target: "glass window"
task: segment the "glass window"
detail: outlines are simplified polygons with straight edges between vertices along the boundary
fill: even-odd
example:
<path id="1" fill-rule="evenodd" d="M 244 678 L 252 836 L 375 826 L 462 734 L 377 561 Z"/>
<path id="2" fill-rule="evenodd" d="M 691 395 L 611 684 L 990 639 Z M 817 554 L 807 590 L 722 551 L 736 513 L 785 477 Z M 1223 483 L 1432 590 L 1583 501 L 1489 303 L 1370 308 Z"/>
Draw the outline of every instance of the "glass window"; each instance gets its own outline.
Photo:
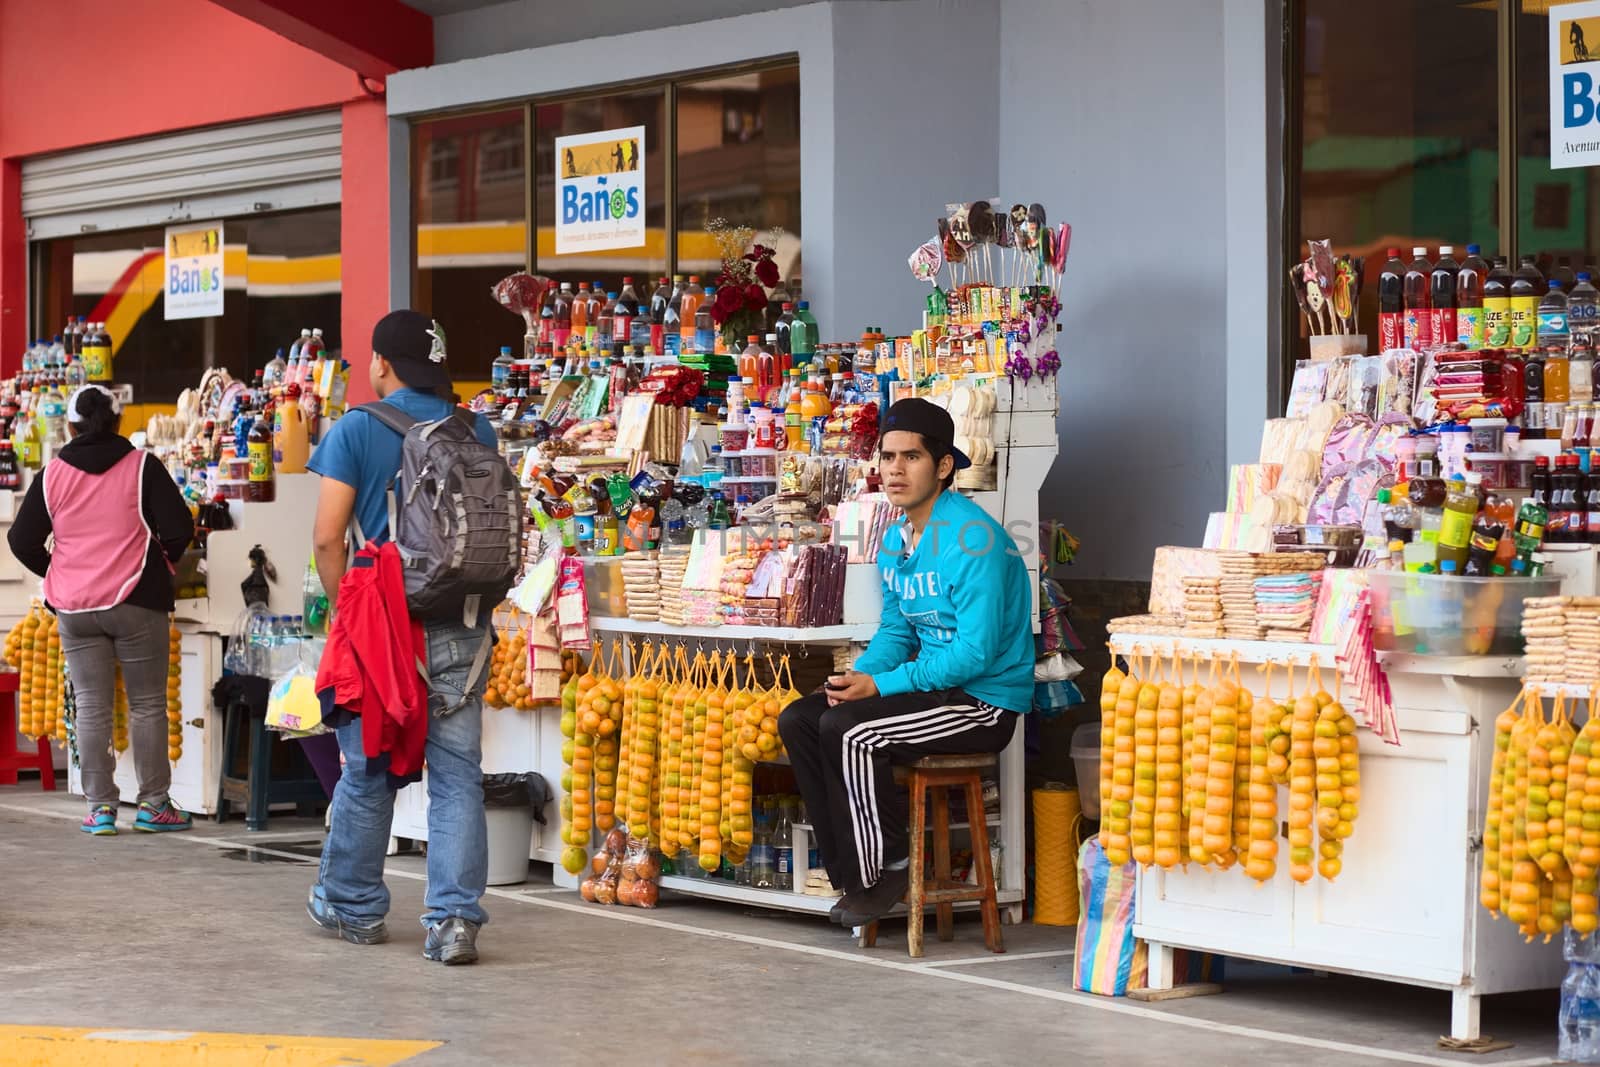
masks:
<path id="1" fill-rule="evenodd" d="M 1427 246 L 1432 260 L 1441 244 L 1454 244 L 1458 260 L 1469 242 L 1481 245 L 1486 258 L 1498 249 L 1497 15 L 1493 3 L 1463 3 L 1459 0 L 1304 0 L 1299 226 L 1295 258 L 1304 259 L 1307 239 L 1332 238 L 1336 252 L 1366 257 L 1360 325 L 1373 346 L 1378 341 L 1376 283 L 1389 247 L 1400 247 L 1407 262 L 1412 246 Z M 1546 211 L 1566 210 L 1553 203 Z"/>
<path id="2" fill-rule="evenodd" d="M 665 187 L 665 88 L 655 87 L 644 90 L 541 104 L 535 107 L 535 215 L 538 222 L 535 260 L 539 272 L 578 289 L 580 282 L 602 282 L 607 292 L 620 291 L 623 277 L 632 276 L 641 297 L 654 288 L 652 282 L 667 271 Z M 558 137 L 635 126 L 644 126 L 645 204 L 646 245 L 637 249 L 614 249 L 591 253 L 559 255 L 555 253 L 555 142 Z"/>
<path id="3" fill-rule="evenodd" d="M 720 218 L 756 229 L 756 240 L 779 249 L 775 260 L 784 279 L 800 275 L 800 212 L 799 69 L 790 67 L 680 83 L 677 94 L 677 271 L 712 276 L 721 268 L 718 250 L 705 228 L 708 220 Z"/>
<path id="4" fill-rule="evenodd" d="M 1548 277 L 1593 267 L 1600 255 L 1600 186 L 1588 168 L 1551 169 L 1550 160 L 1549 83 L 1549 11 L 1573 0 L 1541 0 L 1537 4 L 1524 1 L 1517 22 L 1517 68 L 1518 210 L 1516 223 L 1519 254 L 1536 255 L 1541 271 Z"/>
<path id="5" fill-rule="evenodd" d="M 37 242 L 32 249 L 38 308 L 35 334 L 50 337 L 60 332 L 69 315 L 106 323 L 113 342 L 115 382 L 132 386 L 135 405 L 169 409 L 183 390 L 197 385 L 205 368 L 219 366 L 247 379 L 300 336 L 301 329 L 321 328 L 329 350 L 340 349 L 340 208 L 331 207 L 224 221 L 224 315 L 213 318 L 166 320 L 163 299 L 163 229 L 151 228 Z M 143 427 L 143 411 L 134 413 L 126 425 L 129 430 Z"/>
<path id="6" fill-rule="evenodd" d="M 495 282 L 527 265 L 527 205 L 525 109 L 519 107 L 490 113 L 446 117 L 419 122 L 413 130 L 417 174 L 413 177 L 416 267 L 412 305 L 437 316 L 447 332 L 452 368 L 463 396 L 489 378 L 490 366 L 502 345 L 522 352 L 523 321 L 493 304 L 489 294 Z"/>

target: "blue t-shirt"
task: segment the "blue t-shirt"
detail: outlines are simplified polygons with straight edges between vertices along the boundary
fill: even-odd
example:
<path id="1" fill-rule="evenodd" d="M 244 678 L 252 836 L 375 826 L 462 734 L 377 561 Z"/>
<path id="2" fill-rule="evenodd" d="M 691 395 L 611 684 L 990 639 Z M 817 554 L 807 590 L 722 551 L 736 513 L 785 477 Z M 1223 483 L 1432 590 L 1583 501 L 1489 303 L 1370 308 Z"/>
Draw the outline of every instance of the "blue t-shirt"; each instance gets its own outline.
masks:
<path id="1" fill-rule="evenodd" d="M 401 466 L 403 438 L 368 413 L 354 409 L 337 421 L 306 464 L 310 471 L 356 488 L 355 517 L 365 538 L 381 542 L 388 539 L 387 489 Z M 402 387 L 382 400 L 420 421 L 434 421 L 450 415 L 454 406 L 448 399 Z M 496 435 L 488 419 L 480 413 L 474 417 L 477 438 L 491 448 L 496 446 Z"/>

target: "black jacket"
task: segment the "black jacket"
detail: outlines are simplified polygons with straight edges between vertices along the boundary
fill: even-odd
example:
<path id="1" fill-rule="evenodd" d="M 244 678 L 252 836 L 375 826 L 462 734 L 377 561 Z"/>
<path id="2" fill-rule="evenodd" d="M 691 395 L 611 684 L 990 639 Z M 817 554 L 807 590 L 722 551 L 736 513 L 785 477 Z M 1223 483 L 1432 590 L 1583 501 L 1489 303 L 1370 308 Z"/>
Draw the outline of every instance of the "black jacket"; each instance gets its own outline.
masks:
<path id="1" fill-rule="evenodd" d="M 150 543 L 143 574 L 124 602 L 169 614 L 174 608 L 172 577 L 166 561 L 178 562 L 193 536 L 193 522 L 187 504 L 168 473 L 154 456 L 147 454 L 142 475 L 143 517 L 155 536 Z M 32 482 L 7 537 L 11 551 L 24 566 L 41 577 L 46 574 L 52 557 L 46 543 L 54 527 L 43 496 L 45 473 L 41 472 Z M 124 436 L 107 433 L 90 433 L 74 438 L 58 453 L 59 460 L 87 473 L 102 474 L 124 458 L 134 448 Z"/>

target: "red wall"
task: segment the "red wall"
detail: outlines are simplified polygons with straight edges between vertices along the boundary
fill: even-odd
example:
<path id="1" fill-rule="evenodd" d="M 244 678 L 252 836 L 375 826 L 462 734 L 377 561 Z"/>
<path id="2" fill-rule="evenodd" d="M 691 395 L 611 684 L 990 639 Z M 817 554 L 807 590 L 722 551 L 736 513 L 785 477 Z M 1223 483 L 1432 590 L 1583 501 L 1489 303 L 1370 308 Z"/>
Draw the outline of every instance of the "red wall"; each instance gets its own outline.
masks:
<path id="1" fill-rule="evenodd" d="M 0 375 L 13 374 L 26 342 L 26 258 L 17 167 L 21 157 L 103 142 L 297 111 L 345 105 L 344 172 L 348 188 L 363 188 L 363 196 L 342 208 L 343 335 L 351 340 L 370 335 L 373 308 L 387 302 L 387 154 L 382 102 L 367 99 L 352 71 L 205 0 L 0 0 Z M 61 63 L 64 53 L 89 60 L 87 66 Z"/>

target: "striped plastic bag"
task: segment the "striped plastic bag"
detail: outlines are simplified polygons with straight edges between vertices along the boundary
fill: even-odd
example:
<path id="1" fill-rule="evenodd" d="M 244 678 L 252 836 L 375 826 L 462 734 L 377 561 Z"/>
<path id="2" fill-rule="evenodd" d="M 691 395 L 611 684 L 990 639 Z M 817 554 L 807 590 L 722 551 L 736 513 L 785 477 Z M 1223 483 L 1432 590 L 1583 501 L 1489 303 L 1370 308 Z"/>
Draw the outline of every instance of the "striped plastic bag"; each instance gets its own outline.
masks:
<path id="1" fill-rule="evenodd" d="M 1133 931 L 1135 904 L 1136 866 L 1131 861 L 1118 867 L 1110 863 L 1096 837 L 1091 837 L 1080 847 L 1078 864 L 1081 914 L 1076 931 L 1073 989 L 1109 996 L 1122 996 L 1142 983 L 1133 984 L 1136 955 L 1136 941 Z"/>

